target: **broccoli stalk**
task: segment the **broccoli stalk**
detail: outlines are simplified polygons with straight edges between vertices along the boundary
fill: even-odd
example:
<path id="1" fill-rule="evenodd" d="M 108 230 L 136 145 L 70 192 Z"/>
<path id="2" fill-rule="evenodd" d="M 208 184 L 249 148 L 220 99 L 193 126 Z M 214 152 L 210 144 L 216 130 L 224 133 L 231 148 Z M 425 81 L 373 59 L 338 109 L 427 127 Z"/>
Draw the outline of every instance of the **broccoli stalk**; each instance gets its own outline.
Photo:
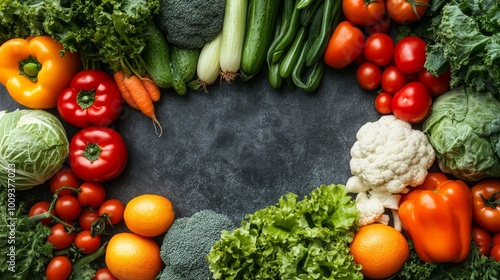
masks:
<path id="1" fill-rule="evenodd" d="M 211 274 L 209 268 L 209 264 L 206 258 L 211 248 L 221 237 L 221 233 L 225 230 L 232 231 L 237 227 L 226 215 L 217 213 L 211 210 L 202 210 L 189 217 L 184 217 L 176 219 L 165 235 L 161 248 L 160 254 L 165 266 L 160 279 L 165 280 L 179 280 L 183 279 L 198 280 L 204 280 L 210 278 Z"/>

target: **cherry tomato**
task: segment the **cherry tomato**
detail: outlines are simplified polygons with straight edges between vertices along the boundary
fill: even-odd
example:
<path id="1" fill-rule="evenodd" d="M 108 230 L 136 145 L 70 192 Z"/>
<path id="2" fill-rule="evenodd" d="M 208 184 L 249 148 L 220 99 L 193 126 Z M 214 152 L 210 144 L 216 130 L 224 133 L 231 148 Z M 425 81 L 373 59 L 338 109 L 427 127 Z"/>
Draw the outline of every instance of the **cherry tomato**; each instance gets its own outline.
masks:
<path id="1" fill-rule="evenodd" d="M 429 6 L 430 0 L 416 0 L 412 1 L 404 0 L 386 0 L 386 6 L 387 12 L 392 19 L 396 22 L 402 24 L 408 24 L 420 20 L 424 16 L 427 11 Z"/>
<path id="2" fill-rule="evenodd" d="M 451 72 L 449 68 L 445 73 L 435 76 L 427 71 L 424 67 L 424 69 L 418 73 L 418 80 L 427 86 L 431 95 L 434 96 L 438 96 L 446 92 L 450 89 Z"/>
<path id="3" fill-rule="evenodd" d="M 75 190 L 74 192 L 70 190 L 63 190 L 59 191 L 58 196 L 60 197 L 64 195 L 68 195 L 75 194 L 77 188 L 79 184 L 79 178 L 75 175 L 71 169 L 63 167 L 50 179 L 49 186 L 52 193 L 55 194 L 58 189 L 65 187 L 74 188 Z"/>
<path id="4" fill-rule="evenodd" d="M 333 68 L 340 69 L 345 67 L 355 60 L 363 51 L 364 43 L 364 36 L 361 30 L 348 21 L 341 21 L 336 27 L 330 38 L 324 54 L 324 62 L 329 66 Z"/>
<path id="5" fill-rule="evenodd" d="M 394 94 L 398 92 L 407 83 L 407 79 L 406 75 L 401 72 L 396 66 L 392 65 L 384 69 L 383 73 L 382 71 L 381 84 L 382 90 L 390 94 Z"/>
<path id="6" fill-rule="evenodd" d="M 368 35 L 371 35 L 377 33 L 382 33 L 387 34 L 389 33 L 392 21 L 391 18 L 386 15 L 384 15 L 380 20 L 373 24 L 371 24 L 365 27 L 365 30 Z"/>
<path id="7" fill-rule="evenodd" d="M 372 90 L 378 87 L 380 83 L 382 74 L 379 66 L 371 62 L 365 62 L 358 67 L 356 75 L 358 83 L 359 83 L 361 87 L 368 90 Z"/>
<path id="8" fill-rule="evenodd" d="M 479 227 L 475 226 L 472 227 L 473 240 L 476 245 L 478 245 L 480 254 L 484 255 L 489 256 L 490 247 L 492 243 L 492 239 L 491 236 L 489 232 Z"/>
<path id="9" fill-rule="evenodd" d="M 400 71 L 406 74 L 417 73 L 424 69 L 424 66 L 426 58 L 426 42 L 418 37 L 414 36 L 409 36 L 402 39 L 396 43 L 394 50 L 394 62 Z"/>
<path id="10" fill-rule="evenodd" d="M 107 267 L 104 267 L 97 270 L 92 280 L 118 280 L 110 271 Z"/>
<path id="11" fill-rule="evenodd" d="M 92 236 L 90 231 L 88 230 L 83 230 L 77 234 L 74 242 L 76 246 L 80 251 L 81 253 L 85 255 L 90 254 L 96 251 L 100 247 L 101 243 L 101 236 L 99 235 Z"/>
<path id="12" fill-rule="evenodd" d="M 92 226 L 92 223 L 98 220 L 99 218 L 99 214 L 95 210 L 89 209 L 87 209 L 83 211 L 79 217 L 79 222 L 78 220 L 81 229 L 84 230 L 91 230 Z"/>
<path id="13" fill-rule="evenodd" d="M 366 39 L 364 47 L 364 55 L 368 61 L 370 61 L 378 65 L 382 66 L 386 65 L 393 60 L 394 46 L 394 42 L 392 38 L 388 35 L 383 33 L 376 33 L 371 35 Z"/>
<path id="14" fill-rule="evenodd" d="M 105 201 L 106 195 L 106 191 L 102 185 L 94 182 L 83 182 L 79 188 L 78 199 L 81 205 L 85 207 L 91 207 L 96 209 Z"/>
<path id="15" fill-rule="evenodd" d="M 122 221 L 125 207 L 123 203 L 120 200 L 116 199 L 107 199 L 99 208 L 99 212 L 98 210 L 99 216 L 107 215 L 110 224 L 114 225 Z"/>
<path id="16" fill-rule="evenodd" d="M 72 272 L 72 265 L 70 261 L 67 256 L 57 256 L 53 258 L 52 258 L 47 267 L 46 272 L 46 276 L 48 280 L 61 280 L 68 279 Z"/>
<path id="17" fill-rule="evenodd" d="M 385 1 L 381 0 L 373 0 L 369 1 L 363 0 L 342 0 L 342 6 L 343 12 L 347 20 L 355 24 L 360 25 L 370 25 L 374 24 L 379 21 L 384 16 L 386 11 L 385 6 Z"/>
<path id="18" fill-rule="evenodd" d="M 68 232 L 63 224 L 59 223 L 57 223 L 51 228 L 51 232 L 47 238 L 47 241 L 51 243 L 58 250 L 67 248 L 74 242 L 76 235 L 74 231 L 70 233 L 68 233 Z"/>
<path id="19" fill-rule="evenodd" d="M 494 258 L 496 261 L 500 262 L 500 245 L 496 245 L 492 247 L 490 251 L 490 257 Z"/>
<path id="20" fill-rule="evenodd" d="M 64 195 L 66 196 L 59 197 L 56 202 L 55 205 L 55 209 L 57 214 L 62 220 L 67 221 L 72 221 L 76 220 L 81 213 L 82 209 L 81 205 L 76 197 L 69 195 Z"/>
<path id="21" fill-rule="evenodd" d="M 30 217 L 45 213 L 47 213 L 50 207 L 50 203 L 45 201 L 40 201 L 36 203 L 30 208 L 28 215 Z M 52 219 L 50 218 L 46 218 L 39 221 L 44 225 L 48 225 L 51 223 Z M 52 210 L 52 214 L 55 215 L 55 210 Z"/>
<path id="22" fill-rule="evenodd" d="M 386 92 L 383 92 L 378 94 L 375 100 L 375 107 L 378 112 L 382 114 L 390 114 L 392 111 L 392 95 Z"/>
<path id="23" fill-rule="evenodd" d="M 424 120 L 427 116 L 430 110 L 431 105 L 432 101 L 431 97 L 425 85 L 419 82 L 411 82 L 404 86 L 399 92 L 394 95 L 392 102 L 392 106 L 393 114 L 398 118 L 413 124 L 418 123 Z"/>

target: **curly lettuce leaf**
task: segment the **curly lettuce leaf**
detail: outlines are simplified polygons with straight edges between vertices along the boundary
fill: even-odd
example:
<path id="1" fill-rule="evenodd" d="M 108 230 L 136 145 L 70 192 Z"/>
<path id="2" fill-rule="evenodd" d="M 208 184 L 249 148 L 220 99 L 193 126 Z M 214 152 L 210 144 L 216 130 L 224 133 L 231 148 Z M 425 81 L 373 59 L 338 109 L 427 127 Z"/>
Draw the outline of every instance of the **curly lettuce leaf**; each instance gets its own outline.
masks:
<path id="1" fill-rule="evenodd" d="M 348 245 L 352 240 L 357 226 L 358 212 L 352 199 L 343 185 L 323 185 L 311 192 L 309 196 L 299 201 L 296 194 L 290 193 L 283 196 L 276 205 L 272 205 L 246 216 L 240 227 L 231 232 L 226 231 L 221 234 L 221 238 L 212 248 L 208 256 L 209 265 L 215 279 L 362 279 L 359 266 L 354 263 L 349 251 Z"/>

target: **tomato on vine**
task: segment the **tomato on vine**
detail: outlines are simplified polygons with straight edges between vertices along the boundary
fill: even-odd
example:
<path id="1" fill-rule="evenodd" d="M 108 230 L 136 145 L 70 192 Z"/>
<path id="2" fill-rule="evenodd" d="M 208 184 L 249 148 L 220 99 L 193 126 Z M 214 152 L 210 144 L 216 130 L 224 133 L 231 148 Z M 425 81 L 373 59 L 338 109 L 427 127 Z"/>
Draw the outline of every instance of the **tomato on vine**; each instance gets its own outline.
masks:
<path id="1" fill-rule="evenodd" d="M 105 201 L 106 197 L 106 192 L 103 186 L 99 183 L 91 182 L 86 181 L 80 185 L 78 195 L 78 199 L 81 205 L 85 207 L 91 207 L 96 209 Z"/>
<path id="2" fill-rule="evenodd" d="M 110 271 L 107 267 L 104 267 L 97 270 L 92 280 L 117 280 L 117 279 Z"/>
<path id="3" fill-rule="evenodd" d="M 39 201 L 32 206 L 29 211 L 28 216 L 31 217 L 42 214 L 47 213 L 50 207 L 50 203 L 45 201 Z M 44 225 L 49 225 L 52 221 L 52 219 L 50 218 L 46 218 L 39 221 Z M 54 215 L 55 215 L 55 211 L 53 210 L 50 212 Z"/>
<path id="4" fill-rule="evenodd" d="M 69 195 L 64 195 L 66 196 L 59 197 L 56 202 L 55 205 L 55 209 L 58 217 L 62 219 L 64 221 L 73 221 L 77 219 L 81 213 L 82 211 L 82 207 L 79 201 L 75 196 Z"/>
<path id="5" fill-rule="evenodd" d="M 78 222 L 82 230 L 91 230 L 92 226 L 93 223 L 99 220 L 99 213 L 92 209 L 86 209 L 80 214 Z"/>
<path id="6" fill-rule="evenodd" d="M 343 12 L 347 20 L 355 24 L 365 26 L 374 24 L 380 21 L 386 13 L 385 2 L 384 0 L 342 0 L 342 6 Z"/>
<path id="7" fill-rule="evenodd" d="M 83 255 L 88 255 L 98 250 L 101 244 L 101 236 L 99 235 L 92 236 L 91 231 L 89 230 L 83 230 L 76 235 L 75 240 L 74 242 L 76 246 L 80 251 Z"/>
<path id="8" fill-rule="evenodd" d="M 123 203 L 120 200 L 116 199 L 107 199 L 99 208 L 99 216 L 106 216 L 108 220 L 108 222 L 112 225 L 114 225 L 118 223 L 123 220 L 123 218 L 125 207 Z"/>
<path id="9" fill-rule="evenodd" d="M 79 178 L 75 175 L 71 169 L 63 167 L 53 176 L 51 178 L 49 184 L 50 190 L 54 195 L 60 188 L 64 187 L 73 188 L 76 190 L 79 184 Z M 61 190 L 57 193 L 59 197 L 66 195 L 71 195 L 75 193 L 71 190 Z"/>
<path id="10" fill-rule="evenodd" d="M 51 243 L 57 250 L 68 248 L 74 241 L 76 236 L 76 232 L 69 232 L 63 224 L 59 223 L 57 223 L 51 228 L 51 232 L 47 238 L 47 241 Z"/>
<path id="11" fill-rule="evenodd" d="M 72 266 L 71 262 L 68 258 L 67 256 L 55 256 L 49 263 L 46 269 L 46 276 L 48 280 L 53 280 L 68 279 L 72 272 Z"/>
<path id="12" fill-rule="evenodd" d="M 398 23 L 403 24 L 408 24 L 420 20 L 426 13 L 429 7 L 430 0 L 386 0 L 386 8 L 387 12 L 391 19 Z"/>

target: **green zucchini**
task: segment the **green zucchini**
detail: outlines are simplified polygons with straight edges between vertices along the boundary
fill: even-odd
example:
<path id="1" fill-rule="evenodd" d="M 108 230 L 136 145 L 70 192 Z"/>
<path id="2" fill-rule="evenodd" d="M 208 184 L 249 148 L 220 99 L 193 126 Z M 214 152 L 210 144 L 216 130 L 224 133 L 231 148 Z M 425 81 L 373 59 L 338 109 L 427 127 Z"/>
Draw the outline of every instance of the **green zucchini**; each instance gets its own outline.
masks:
<path id="1" fill-rule="evenodd" d="M 241 62 L 240 71 L 244 80 L 248 80 L 254 76 L 259 72 L 266 60 L 267 52 L 273 38 L 273 30 L 276 20 L 280 1 L 274 0 L 250 0 L 247 13 L 247 22 Z"/>
<path id="2" fill-rule="evenodd" d="M 173 78 L 170 63 L 170 47 L 167 42 L 166 38 L 161 30 L 157 27 L 155 23 L 151 21 L 151 24 L 148 24 L 147 37 L 144 50 L 142 51 L 141 56 L 144 62 L 146 71 L 153 81 L 161 88 L 170 88 L 173 83 Z"/>
<path id="3" fill-rule="evenodd" d="M 171 58 L 171 69 L 173 76 L 173 87 L 176 92 L 180 95 L 184 95 L 187 91 L 187 84 L 193 80 L 196 73 L 197 65 L 198 60 L 201 49 L 197 48 L 192 49 L 182 48 L 176 46 L 172 46 L 170 60 Z"/>

